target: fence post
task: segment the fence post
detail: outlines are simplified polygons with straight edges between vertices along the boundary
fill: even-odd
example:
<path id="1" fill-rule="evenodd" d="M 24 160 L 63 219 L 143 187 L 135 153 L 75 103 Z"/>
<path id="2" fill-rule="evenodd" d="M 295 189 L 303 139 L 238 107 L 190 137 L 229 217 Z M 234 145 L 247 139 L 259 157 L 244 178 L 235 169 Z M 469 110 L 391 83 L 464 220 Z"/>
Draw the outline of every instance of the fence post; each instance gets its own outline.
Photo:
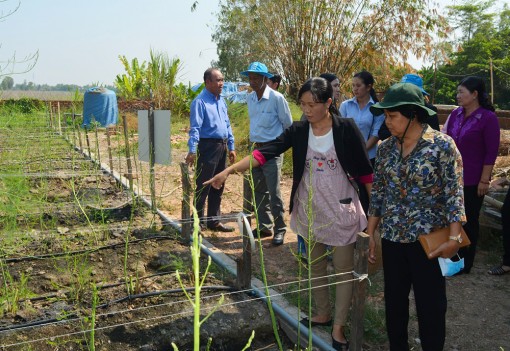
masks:
<path id="1" fill-rule="evenodd" d="M 54 129 L 54 122 L 53 124 L 54 117 L 52 113 L 50 113 L 49 125 L 50 129 Z"/>
<path id="2" fill-rule="evenodd" d="M 57 110 L 58 124 L 59 134 L 62 135 L 61 124 L 61 117 L 60 102 L 57 102 Z"/>
<path id="3" fill-rule="evenodd" d="M 87 146 L 88 154 L 89 159 L 92 159 L 91 154 L 90 142 L 88 132 L 88 126 L 85 126 L 85 137 Z M 74 120 L 74 112 L 73 114 L 73 122 Z M 73 123 L 74 125 L 74 122 Z"/>
<path id="4" fill-rule="evenodd" d="M 244 175 L 243 173 L 243 213 L 247 214 L 248 220 L 251 226 L 251 215 L 253 211 L 252 192 L 249 179 L 250 175 L 249 173 L 245 173 Z"/>
<path id="5" fill-rule="evenodd" d="M 246 225 L 244 220 L 242 220 L 242 225 L 243 245 L 243 249 L 242 256 L 236 258 L 237 267 L 237 271 L 236 284 L 238 289 L 247 289 L 251 287 L 252 265 L 251 263 L 252 259 L 252 251 L 250 239 Z"/>
<path id="6" fill-rule="evenodd" d="M 53 117 L 52 118 L 53 112 L 53 107 L 51 102 L 52 101 L 48 102 L 49 108 L 49 118 L 48 123 L 50 127 L 51 125 L 51 121 Z"/>
<path id="7" fill-rule="evenodd" d="M 81 125 L 78 125 L 76 129 L 78 136 L 78 141 L 80 150 L 83 151 L 83 147 L 81 135 Z"/>
<path id="8" fill-rule="evenodd" d="M 123 122 L 124 133 L 125 141 L 125 150 L 127 162 L 128 174 L 127 178 L 128 178 L 129 183 L 130 191 L 133 192 L 133 177 L 131 161 L 130 155 L 129 140 L 128 132 L 127 119 L 125 115 L 122 116 Z"/>
<path id="9" fill-rule="evenodd" d="M 96 121 L 95 126 L 95 135 L 96 153 L 97 153 L 96 157 L 99 165 L 101 165 L 101 160 L 99 144 L 98 133 L 98 124 Z"/>
<path id="10" fill-rule="evenodd" d="M 364 279 L 358 279 L 354 281 L 353 292 L 353 301 L 351 323 L 351 345 L 349 349 L 352 351 L 362 351 L 363 335 L 363 325 L 366 299 L 368 279 L 367 280 L 368 268 L 368 259 L 369 235 L 362 232 L 358 232 L 354 256 L 354 271 L 357 276 L 356 278 L 364 277 Z"/>
<path id="11" fill-rule="evenodd" d="M 107 144 L 108 151 L 109 163 L 110 170 L 113 174 L 113 161 L 111 145 L 110 131 L 108 127 L 106 128 Z"/>
<path id="12" fill-rule="evenodd" d="M 155 139 L 154 110 L 152 104 L 152 102 L 148 112 L 149 134 L 149 152 L 150 178 L 149 178 L 151 198 L 151 209 L 153 213 L 156 213 L 156 201 L 155 178 L 155 173 L 154 169 L 155 161 Z"/>
<path id="13" fill-rule="evenodd" d="M 180 162 L 181 174 L 181 180 L 183 192 L 183 196 L 181 204 L 181 219 L 182 217 L 181 230 L 182 239 L 186 244 L 189 242 L 192 232 L 193 227 L 193 223 L 191 220 L 191 208 L 192 188 L 188 165 L 184 162 Z"/>
<path id="14" fill-rule="evenodd" d="M 77 131 L 76 116 L 73 109 L 72 115 L 73 139 L 72 138 L 73 148 L 75 148 L 76 147 Z M 89 152 L 89 159 L 90 157 L 90 150 Z"/>

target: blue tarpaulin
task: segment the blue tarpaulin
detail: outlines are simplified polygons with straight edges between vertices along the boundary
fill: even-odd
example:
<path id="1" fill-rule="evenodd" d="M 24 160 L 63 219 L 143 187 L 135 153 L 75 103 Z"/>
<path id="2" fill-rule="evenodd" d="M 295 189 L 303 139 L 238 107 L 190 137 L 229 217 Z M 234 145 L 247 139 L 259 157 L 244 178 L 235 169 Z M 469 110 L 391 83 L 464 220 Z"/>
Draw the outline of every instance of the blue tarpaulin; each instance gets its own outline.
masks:
<path id="1" fill-rule="evenodd" d="M 88 126 L 91 122 L 93 118 L 103 126 L 108 126 L 113 124 L 117 124 L 118 118 L 118 111 L 117 100 L 115 92 L 101 87 L 95 87 L 87 90 L 84 95 L 83 120 L 83 126 Z"/>

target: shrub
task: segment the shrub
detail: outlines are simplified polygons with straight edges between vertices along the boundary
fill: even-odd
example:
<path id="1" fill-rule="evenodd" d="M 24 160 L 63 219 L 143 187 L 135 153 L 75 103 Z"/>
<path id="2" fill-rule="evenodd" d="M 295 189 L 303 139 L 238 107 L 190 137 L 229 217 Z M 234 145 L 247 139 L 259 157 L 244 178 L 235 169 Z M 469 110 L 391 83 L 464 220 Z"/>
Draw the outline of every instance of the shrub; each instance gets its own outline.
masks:
<path id="1" fill-rule="evenodd" d="M 40 100 L 36 99 L 28 98 L 21 98 L 19 99 L 11 99 L 3 101 L 2 106 L 4 108 L 10 109 L 20 113 L 29 114 L 38 111 L 44 110 L 46 106 L 44 102 Z"/>

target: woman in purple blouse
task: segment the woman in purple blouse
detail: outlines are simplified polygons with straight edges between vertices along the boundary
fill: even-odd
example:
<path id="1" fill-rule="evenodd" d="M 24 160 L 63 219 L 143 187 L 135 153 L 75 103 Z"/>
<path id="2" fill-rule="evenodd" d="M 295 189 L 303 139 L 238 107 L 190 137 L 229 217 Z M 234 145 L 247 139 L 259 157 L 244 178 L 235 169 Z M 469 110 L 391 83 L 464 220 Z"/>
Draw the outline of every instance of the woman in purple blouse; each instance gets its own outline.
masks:
<path id="1" fill-rule="evenodd" d="M 463 162 L 464 192 L 465 206 L 467 221 L 464 228 L 471 242 L 470 247 L 461 249 L 458 254 L 465 259 L 465 269 L 459 273 L 469 273 L 473 265 L 479 233 L 479 216 L 484 197 L 488 192 L 492 171 L 498 152 L 500 137 L 499 123 L 494 108 L 489 101 L 484 82 L 480 77 L 471 76 L 463 79 L 457 89 L 457 101 L 459 106 L 451 113 L 441 130 L 453 138 L 461 154 Z"/>

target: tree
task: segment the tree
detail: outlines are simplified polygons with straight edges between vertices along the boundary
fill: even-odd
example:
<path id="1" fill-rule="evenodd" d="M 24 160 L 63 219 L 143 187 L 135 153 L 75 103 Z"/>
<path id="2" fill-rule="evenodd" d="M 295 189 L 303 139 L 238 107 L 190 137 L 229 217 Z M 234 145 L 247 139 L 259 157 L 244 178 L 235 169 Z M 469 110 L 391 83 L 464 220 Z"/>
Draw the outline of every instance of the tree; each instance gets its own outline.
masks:
<path id="1" fill-rule="evenodd" d="M 405 68 L 404 64 L 410 52 L 419 58 L 431 51 L 432 33 L 443 37 L 447 32 L 446 21 L 433 9 L 429 8 L 428 1 L 418 0 L 361 0 L 357 1 L 341 0 L 332 1 L 316 0 L 224 0 L 221 4 L 218 25 L 212 38 L 218 45 L 218 66 L 226 76 L 234 75 L 234 69 L 238 72 L 247 66 L 249 62 L 255 60 L 264 61 L 274 70 L 282 73 L 290 87 L 293 97 L 299 86 L 308 78 L 323 72 L 334 72 L 344 78 L 350 76 L 353 72 L 364 68 L 375 72 L 379 85 L 388 85 L 394 82 L 392 71 L 399 66 Z"/>
<path id="2" fill-rule="evenodd" d="M 510 91 L 510 11 L 505 4 L 498 16 L 491 12 L 490 1 L 482 4 L 466 2 L 462 5 L 450 7 L 450 15 L 456 23 L 464 23 L 459 27 L 462 32 L 461 39 L 453 42 L 457 45 L 457 50 L 451 53 L 449 60 L 442 62 L 437 61 L 437 70 L 433 71 L 431 67 L 422 70 L 425 85 L 434 86 L 435 103 L 456 104 L 455 95 L 456 87 L 462 78 L 471 75 L 483 77 L 490 93 L 491 81 L 490 68 L 492 62 L 493 72 L 493 99 L 496 106 L 500 108 L 510 108 L 508 98 Z"/>
<path id="3" fill-rule="evenodd" d="M 4 77 L 0 85 L 0 90 L 9 90 L 13 88 L 14 84 L 14 80 L 12 77 L 8 76 Z"/>
<path id="4" fill-rule="evenodd" d="M 454 29 L 460 29 L 462 34 L 459 41 L 464 42 L 469 42 L 473 37 L 476 32 L 491 30 L 493 23 L 494 14 L 486 11 L 494 5 L 494 0 L 487 0 L 485 1 L 466 1 L 460 5 L 447 6 L 449 16 L 454 24 Z"/>
<path id="5" fill-rule="evenodd" d="M 6 59 L 0 61 L 0 78 L 8 75 L 25 73 L 29 71 L 34 67 L 37 62 L 39 54 L 37 50 L 35 53 L 31 53 L 20 59 L 16 56 L 16 52 Z M 0 21 L 4 20 L 8 17 L 12 15 L 19 9 L 21 5 L 21 1 L 18 0 L 16 5 L 12 8 L 4 12 L 2 9 L 0 12 Z M 0 1 L 0 2 L 1 3 L 6 2 L 6 0 Z"/>

